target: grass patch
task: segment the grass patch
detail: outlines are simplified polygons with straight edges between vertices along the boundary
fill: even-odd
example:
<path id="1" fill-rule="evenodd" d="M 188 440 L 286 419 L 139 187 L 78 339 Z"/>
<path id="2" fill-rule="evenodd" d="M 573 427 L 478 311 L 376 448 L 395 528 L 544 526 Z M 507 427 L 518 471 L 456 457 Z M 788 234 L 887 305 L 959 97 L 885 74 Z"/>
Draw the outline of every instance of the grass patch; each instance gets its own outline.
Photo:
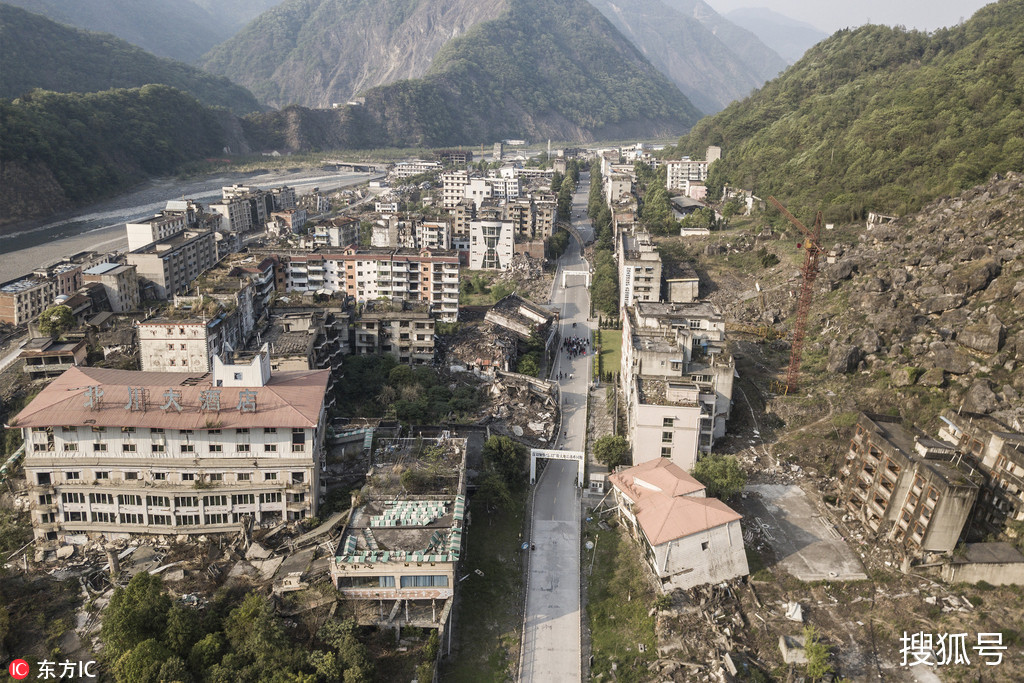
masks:
<path id="1" fill-rule="evenodd" d="M 604 372 L 619 373 L 621 364 L 622 329 L 600 329 L 601 365 Z"/>
<path id="2" fill-rule="evenodd" d="M 587 614 L 592 640 L 593 665 L 591 671 L 592 678 L 610 675 L 613 662 L 618 665 L 613 679 L 622 682 L 645 680 L 650 677 L 646 665 L 657 658 L 654 617 L 648 614 L 658 595 L 647 577 L 647 571 L 638 548 L 620 528 L 600 532 L 595 524 L 589 524 L 587 538 L 597 538 L 595 551 L 583 553 L 586 566 L 594 552 L 598 553 L 593 560 L 593 571 L 589 577 Z M 646 647 L 646 652 L 640 653 L 638 647 L 642 642 Z"/>
<path id="3" fill-rule="evenodd" d="M 768 570 L 760 553 L 750 547 L 746 547 L 745 552 L 748 564 L 750 580 L 762 582 L 770 582 L 774 580 L 772 575 Z"/>
<path id="4" fill-rule="evenodd" d="M 522 626 L 524 553 L 520 548 L 526 493 L 526 489 L 516 494 L 515 509 L 489 512 L 481 502 L 471 499 L 469 505 L 472 522 L 466 537 L 466 551 L 461 571 L 471 575 L 457 587 L 460 595 L 453 645 L 453 658 L 443 665 L 441 680 L 470 683 L 507 680 L 518 663 Z M 485 576 L 473 573 L 478 568 Z"/>

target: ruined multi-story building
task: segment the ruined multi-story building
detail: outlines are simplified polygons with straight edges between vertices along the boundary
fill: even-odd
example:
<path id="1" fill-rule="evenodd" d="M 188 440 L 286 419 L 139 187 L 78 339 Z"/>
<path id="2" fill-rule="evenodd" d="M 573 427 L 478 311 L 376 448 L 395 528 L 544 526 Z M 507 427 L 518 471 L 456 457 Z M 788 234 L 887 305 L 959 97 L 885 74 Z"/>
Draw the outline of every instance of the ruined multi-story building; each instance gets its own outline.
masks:
<path id="1" fill-rule="evenodd" d="M 236 532 L 244 517 L 262 525 L 317 515 L 320 471 L 325 465 L 324 443 L 326 370 L 272 373 L 266 348 L 248 362 L 226 365 L 216 358 L 211 374 L 174 374 L 73 367 L 48 385 L 11 423 L 22 430 L 26 446 L 24 468 L 31 499 L 31 516 L 36 543 L 43 547 L 85 536 L 111 539 L 140 534 L 178 535 Z"/>
<path id="2" fill-rule="evenodd" d="M 735 362 L 727 348 L 723 317 L 718 307 L 708 301 L 686 304 L 639 302 L 627 309 L 623 317 L 621 384 L 628 407 L 627 427 L 633 450 L 633 463 L 637 464 L 656 457 L 667 457 L 689 472 L 701 452 L 710 452 L 715 440 L 724 436 L 731 409 Z"/>
<path id="3" fill-rule="evenodd" d="M 456 572 L 461 553 L 466 513 L 466 440 L 441 438 L 394 440 L 383 444 L 374 455 L 374 467 L 363 489 L 353 499 L 353 510 L 342 532 L 330 569 L 332 581 L 343 599 L 348 602 L 359 624 L 394 627 L 410 626 L 443 629 L 448 626 L 455 593 L 458 584 Z M 430 475 L 420 460 L 426 451 L 430 452 Z M 409 493 L 407 484 L 416 481 L 416 494 Z"/>
<path id="4" fill-rule="evenodd" d="M 395 357 L 401 364 L 424 365 L 433 363 L 435 347 L 435 322 L 426 306 L 406 304 L 388 305 L 382 302 L 365 308 L 354 324 L 354 349 L 356 354 L 377 354 L 386 353 Z"/>
<path id="5" fill-rule="evenodd" d="M 954 444 L 966 460 L 983 475 L 984 480 L 973 520 L 988 532 L 999 533 L 1006 530 L 1007 524 L 1024 522 L 1024 434 L 1015 431 L 990 416 L 947 410 L 941 418 L 943 425 L 939 431 L 940 438 Z"/>
<path id="6" fill-rule="evenodd" d="M 908 555 L 916 556 L 928 552 L 946 553 L 953 550 L 961 536 L 978 494 L 977 473 L 965 462 L 951 443 L 930 438 L 918 429 L 904 427 L 897 418 L 863 413 L 857 424 L 841 474 L 841 505 L 870 532 L 887 537 L 902 547 Z"/>

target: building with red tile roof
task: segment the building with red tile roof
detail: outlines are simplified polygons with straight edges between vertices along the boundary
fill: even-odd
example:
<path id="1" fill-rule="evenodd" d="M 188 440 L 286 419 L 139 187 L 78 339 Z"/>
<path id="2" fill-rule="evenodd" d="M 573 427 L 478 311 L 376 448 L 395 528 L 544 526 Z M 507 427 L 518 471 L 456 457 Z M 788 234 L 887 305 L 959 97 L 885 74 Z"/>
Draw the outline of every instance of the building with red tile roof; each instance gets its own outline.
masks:
<path id="1" fill-rule="evenodd" d="M 749 574 L 740 523 L 741 516 L 717 498 L 706 498 L 704 485 L 666 458 L 658 458 L 615 473 L 609 478 L 618 507 L 619 517 L 634 538 L 645 547 L 645 556 L 666 591 L 678 588 L 685 589 L 707 583 L 716 583 Z"/>

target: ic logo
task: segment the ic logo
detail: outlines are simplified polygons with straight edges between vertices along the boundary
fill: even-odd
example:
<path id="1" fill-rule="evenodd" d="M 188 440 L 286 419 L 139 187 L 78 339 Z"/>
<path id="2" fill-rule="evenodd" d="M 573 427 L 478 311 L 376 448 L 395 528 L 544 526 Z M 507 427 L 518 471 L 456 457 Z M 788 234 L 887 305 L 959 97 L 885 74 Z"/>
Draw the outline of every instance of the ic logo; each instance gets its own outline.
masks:
<path id="1" fill-rule="evenodd" d="M 27 678 L 30 672 L 30 667 L 27 661 L 20 659 L 16 659 L 9 664 L 9 672 L 12 678 L 19 680 Z"/>

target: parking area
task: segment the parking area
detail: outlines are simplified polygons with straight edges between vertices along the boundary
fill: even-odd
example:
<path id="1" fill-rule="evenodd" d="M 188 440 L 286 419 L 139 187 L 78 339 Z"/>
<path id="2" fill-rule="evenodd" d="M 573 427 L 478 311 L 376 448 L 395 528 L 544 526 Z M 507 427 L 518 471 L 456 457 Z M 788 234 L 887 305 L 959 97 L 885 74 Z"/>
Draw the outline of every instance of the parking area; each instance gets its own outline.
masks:
<path id="1" fill-rule="evenodd" d="M 806 494 L 796 485 L 763 484 L 747 486 L 744 490 L 746 497 L 743 503 L 747 527 L 757 528 L 771 546 L 778 561 L 778 566 L 802 581 L 830 580 L 835 581 L 862 580 L 867 578 L 862 563 L 833 526 L 820 515 Z"/>

